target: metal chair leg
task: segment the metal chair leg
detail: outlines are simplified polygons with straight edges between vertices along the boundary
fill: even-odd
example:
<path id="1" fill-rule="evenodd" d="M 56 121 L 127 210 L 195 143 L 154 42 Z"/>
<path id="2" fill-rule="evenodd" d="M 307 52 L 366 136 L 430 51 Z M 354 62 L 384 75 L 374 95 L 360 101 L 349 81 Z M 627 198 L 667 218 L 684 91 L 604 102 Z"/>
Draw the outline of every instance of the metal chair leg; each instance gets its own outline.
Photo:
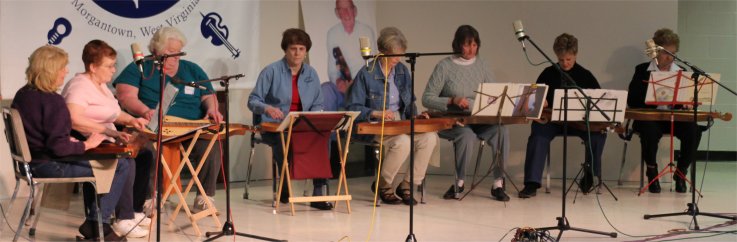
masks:
<path id="1" fill-rule="evenodd" d="M 547 154 L 546 167 L 545 166 L 546 174 L 546 178 L 545 193 L 550 193 L 550 168 L 551 170 L 550 164 L 551 162 L 550 153 Z"/>
<path id="2" fill-rule="evenodd" d="M 48 185 L 47 187 L 46 184 L 40 184 L 44 187 L 43 188 L 36 191 L 39 192 L 39 193 L 34 200 L 34 204 L 32 204 L 31 212 L 30 213 L 28 218 L 26 222 L 26 226 L 30 226 L 29 231 L 29 236 L 33 236 L 35 235 L 36 227 L 38 223 L 41 213 L 40 206 L 39 206 L 44 196 L 48 189 Z M 30 220 L 31 219 L 33 220 L 32 224 Z"/>
<path id="3" fill-rule="evenodd" d="M 101 211 L 99 196 L 100 195 L 95 194 L 95 198 L 94 200 L 97 218 L 98 230 L 98 235 L 100 240 L 103 241 L 104 239 L 104 235 L 102 218 Z M 93 191 L 97 191 L 96 182 L 89 182 L 93 187 Z"/>
<path id="4" fill-rule="evenodd" d="M 621 186 L 622 185 L 623 185 L 622 177 L 626 160 L 627 149 L 628 145 L 628 141 L 625 140 L 624 143 L 622 155 L 622 158 L 620 168 L 618 180 L 617 184 Z"/>
<path id="5" fill-rule="evenodd" d="M 32 181 L 29 176 L 29 181 L 30 187 L 29 185 L 30 192 L 29 197 L 27 201 L 22 215 L 19 222 L 18 226 L 17 226 L 13 240 L 13 242 L 16 242 L 20 236 L 22 229 L 25 224 L 25 221 L 29 214 L 33 203 L 35 191 L 35 187 L 32 183 Z"/>
<path id="6" fill-rule="evenodd" d="M 420 202 L 421 204 L 425 204 L 425 198 L 427 177 L 423 178 L 421 185 L 420 183 L 417 189 L 420 194 L 421 197 Z"/>
<path id="7" fill-rule="evenodd" d="M 254 155 L 255 151 L 253 144 L 252 143 L 249 156 L 247 170 L 246 183 L 244 188 L 243 199 L 248 199 L 249 197 L 249 191 L 251 178 L 252 170 L 252 159 Z"/>
<path id="8" fill-rule="evenodd" d="M 19 178 L 16 177 L 16 183 L 14 191 L 12 195 L 9 203 L 7 208 L 6 209 L 8 210 L 3 211 L 4 213 L 2 217 L 1 219 L 0 217 L 0 225 L 3 224 L 5 224 L 5 218 L 9 215 L 10 211 L 12 211 L 13 204 L 17 196 L 17 194 L 19 190 L 20 182 Z M 0 226 L 0 233 L 1 235 L 5 226 Z"/>

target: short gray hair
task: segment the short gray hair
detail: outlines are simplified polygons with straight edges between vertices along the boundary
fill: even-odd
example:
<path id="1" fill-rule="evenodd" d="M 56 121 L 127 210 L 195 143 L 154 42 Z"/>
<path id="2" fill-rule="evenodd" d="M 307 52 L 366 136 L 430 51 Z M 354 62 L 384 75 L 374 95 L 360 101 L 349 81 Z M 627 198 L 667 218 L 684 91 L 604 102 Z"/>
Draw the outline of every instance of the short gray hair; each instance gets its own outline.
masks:
<path id="1" fill-rule="evenodd" d="M 407 48 L 407 41 L 405 37 L 400 30 L 395 27 L 386 27 L 380 31 L 380 35 L 377 40 L 377 46 L 379 51 L 383 53 L 387 53 L 389 51 L 394 51 L 400 48 L 404 52 Z"/>
<path id="2" fill-rule="evenodd" d="M 173 39 L 178 40 L 182 42 L 182 46 L 186 45 L 187 41 L 183 33 L 176 28 L 166 26 L 168 27 L 163 27 L 156 31 L 154 35 L 150 41 L 148 48 L 151 53 L 158 53 L 163 50 L 166 46 L 168 40 Z"/>

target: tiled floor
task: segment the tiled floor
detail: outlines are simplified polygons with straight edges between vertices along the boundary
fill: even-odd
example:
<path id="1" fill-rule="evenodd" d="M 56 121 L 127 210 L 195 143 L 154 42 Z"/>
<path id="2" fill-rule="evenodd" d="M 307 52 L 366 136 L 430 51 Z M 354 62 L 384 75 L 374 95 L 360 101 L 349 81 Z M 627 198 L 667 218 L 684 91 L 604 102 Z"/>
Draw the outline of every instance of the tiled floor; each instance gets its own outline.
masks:
<path id="1" fill-rule="evenodd" d="M 270 181 L 258 181 L 252 188 L 250 200 L 242 200 L 243 184 L 234 184 L 232 192 L 233 221 L 238 232 L 293 241 L 403 241 L 409 234 L 409 207 L 404 205 L 383 205 L 376 208 L 375 215 L 371 202 L 373 198 L 369 191 L 370 178 L 348 179 L 353 197 L 350 214 L 346 212 L 346 205 L 342 203 L 333 211 L 318 211 L 302 204 L 296 206 L 296 216 L 289 215 L 287 206 L 281 206 L 279 214 L 274 214 L 271 205 Z M 606 232 L 617 232 L 618 238 L 566 230 L 561 239 L 568 241 L 624 241 L 651 240 L 660 235 L 665 235 L 660 240 L 687 238 L 704 241 L 737 241 L 737 227 L 734 221 L 704 216 L 696 217 L 701 228 L 711 230 L 685 235 L 667 234 L 671 231 L 688 230 L 691 220 L 689 216 L 681 216 L 643 220 L 643 214 L 667 213 L 684 211 L 691 200 L 690 194 L 681 194 L 668 191 L 671 183 L 663 183 L 663 193 L 636 195 L 638 183 L 630 182 L 618 187 L 615 181 L 609 181 L 609 185 L 620 201 L 616 201 L 608 193 L 580 195 L 573 204 L 573 192 L 569 195 L 566 205 L 566 216 L 571 226 Z M 542 188 L 536 197 L 529 199 L 516 199 L 516 191 L 510 186 L 508 190 L 512 200 L 505 203 L 491 200 L 489 196 L 490 185 L 488 180 L 462 201 L 442 200 L 441 195 L 453 179 L 448 176 L 435 175 L 428 178 L 430 182 L 426 202 L 414 208 L 414 235 L 420 241 L 509 241 L 515 232 L 507 233 L 517 227 L 544 227 L 557 225 L 556 217 L 561 215 L 561 201 L 560 180 L 553 180 L 552 193 L 546 194 Z M 701 212 L 713 212 L 734 215 L 737 211 L 737 163 L 733 162 L 709 163 L 702 191 L 704 198 L 698 202 Z M 75 197 L 70 210 L 65 212 L 45 208 L 35 237 L 35 241 L 73 241 L 78 226 L 82 221 L 81 197 Z M 174 225 L 162 225 L 161 241 L 200 241 L 206 238 L 195 236 L 187 220 L 180 214 Z M 216 205 L 221 212 L 220 221 L 225 221 L 225 192 L 221 189 L 216 196 Z M 21 204 L 19 200 L 8 217 L 14 229 L 17 225 Z M 199 222 L 202 231 L 219 231 L 211 219 L 204 219 Z M 12 233 L 4 224 L 0 241 L 12 240 Z M 241 237 L 224 237 L 218 241 L 252 241 Z M 26 226 L 22 240 L 29 240 Z M 297 190 L 301 191 L 302 182 L 295 182 Z M 131 241 L 147 241 L 147 239 L 131 239 Z M 699 170 L 703 170 L 703 163 L 699 163 Z M 721 234 L 713 231 L 728 231 Z M 550 231 L 554 237 L 557 231 Z M 8 207 L 5 199 L 3 206 Z M 193 200 L 191 194 L 188 203 Z"/>

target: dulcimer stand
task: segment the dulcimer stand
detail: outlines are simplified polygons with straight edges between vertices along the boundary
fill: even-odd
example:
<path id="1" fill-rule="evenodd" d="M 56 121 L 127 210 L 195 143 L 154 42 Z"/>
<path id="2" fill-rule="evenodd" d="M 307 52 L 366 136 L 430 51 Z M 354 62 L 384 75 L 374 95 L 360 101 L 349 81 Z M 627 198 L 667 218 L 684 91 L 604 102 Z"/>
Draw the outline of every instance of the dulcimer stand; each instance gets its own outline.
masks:
<path id="1" fill-rule="evenodd" d="M 279 132 L 281 140 L 282 151 L 278 151 L 274 150 L 273 152 L 283 152 L 283 162 L 281 166 L 280 177 L 276 201 L 280 200 L 284 183 L 286 182 L 289 196 L 289 204 L 292 217 L 295 213 L 294 203 L 309 202 L 328 201 L 335 202 L 336 209 L 339 201 L 345 201 L 348 213 L 351 213 L 350 201 L 352 197 L 349 193 L 345 172 L 345 168 L 351 136 L 354 121 L 360 112 L 343 111 L 337 111 L 333 112 L 289 112 L 282 122 L 277 127 L 275 123 L 261 123 L 262 131 L 269 132 Z M 290 151 L 294 142 L 293 137 L 294 133 L 307 133 L 316 135 L 329 138 L 332 132 L 336 132 L 341 167 L 338 182 L 338 187 L 335 195 L 311 196 L 296 197 L 292 195 L 292 187 L 291 183 L 292 175 L 289 169 Z M 324 148 L 318 144 L 313 150 L 305 154 L 291 154 L 293 160 L 302 159 L 301 155 L 308 158 L 313 156 L 313 152 L 324 152 L 327 156 L 328 144 L 326 141 Z M 275 212 L 279 211 L 279 203 L 276 203 Z M 341 137 L 345 137 L 345 142 L 341 141 Z M 339 133 L 344 131 L 345 135 Z M 293 164 L 296 170 L 297 165 Z"/>

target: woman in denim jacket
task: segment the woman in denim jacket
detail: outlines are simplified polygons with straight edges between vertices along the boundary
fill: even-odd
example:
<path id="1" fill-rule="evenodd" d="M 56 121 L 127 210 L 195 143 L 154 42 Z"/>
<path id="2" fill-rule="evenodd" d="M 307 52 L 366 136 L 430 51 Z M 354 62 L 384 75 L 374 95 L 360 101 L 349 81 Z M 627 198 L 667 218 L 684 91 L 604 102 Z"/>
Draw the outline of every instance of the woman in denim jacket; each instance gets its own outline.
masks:
<path id="1" fill-rule="evenodd" d="M 323 100 L 320 90 L 320 81 L 314 68 L 303 62 L 312 44 L 309 36 L 304 30 L 292 28 L 284 31 L 281 46 L 285 54 L 284 58 L 265 67 L 258 76 L 256 85 L 248 99 L 248 107 L 254 114 L 254 126 L 263 122 L 281 122 L 290 111 L 323 111 Z M 280 168 L 283 161 L 281 141 L 278 133 L 264 132 L 262 136 L 264 143 L 272 147 L 272 156 Z M 313 179 L 313 196 L 323 195 L 321 190 L 327 183 L 327 179 Z M 334 206 L 327 202 L 311 202 L 310 206 L 323 210 L 330 210 Z M 287 203 L 289 198 L 287 189 L 282 188 L 282 193 L 280 197 L 280 202 Z"/>
<path id="2" fill-rule="evenodd" d="M 416 108 L 410 109 L 412 94 L 410 73 L 406 66 L 399 62 L 401 57 L 390 57 L 386 58 L 379 58 L 368 66 L 362 68 L 354 79 L 354 83 L 348 93 L 346 103 L 348 110 L 361 112 L 356 121 L 360 122 L 385 120 L 391 121 L 408 119 L 417 112 L 410 112 Z M 383 140 L 385 158 L 378 182 L 378 186 L 381 200 L 387 204 L 396 204 L 403 203 L 408 205 L 417 203 L 415 199 L 410 196 L 409 173 L 406 171 L 402 182 L 397 186 L 396 195 L 392 189 L 395 176 L 409 155 L 410 149 L 410 136 L 405 134 L 390 136 L 385 136 Z M 437 142 L 437 135 L 434 131 L 429 133 L 415 134 L 415 151 L 414 184 L 420 184 L 424 178 L 432 152 Z M 404 36 L 397 28 L 389 27 L 382 30 L 377 41 L 378 50 L 384 54 L 402 54 L 406 51 L 407 42 Z M 374 136 L 373 141 L 382 142 L 379 136 Z M 382 112 L 384 105 L 384 98 L 386 98 L 386 110 Z M 387 93 L 384 92 L 385 81 L 387 86 Z"/>

